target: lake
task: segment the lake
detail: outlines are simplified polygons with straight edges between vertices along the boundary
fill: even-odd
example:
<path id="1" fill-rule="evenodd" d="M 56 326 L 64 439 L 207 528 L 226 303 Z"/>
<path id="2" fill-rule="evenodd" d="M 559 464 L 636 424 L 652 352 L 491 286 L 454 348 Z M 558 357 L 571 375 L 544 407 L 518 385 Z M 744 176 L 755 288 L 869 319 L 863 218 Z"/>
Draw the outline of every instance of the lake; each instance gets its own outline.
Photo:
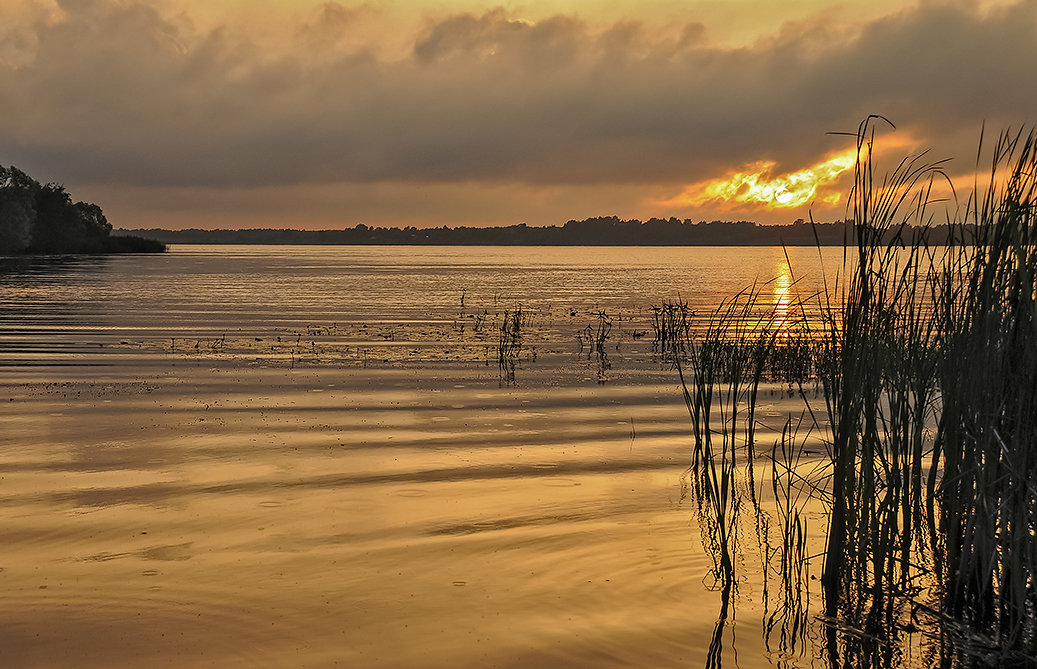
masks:
<path id="1" fill-rule="evenodd" d="M 761 591 L 750 582 L 742 587 L 735 617 L 711 652 L 722 599 L 711 587 L 694 502 L 684 495 L 691 434 L 676 372 L 652 347 L 651 307 L 682 299 L 700 315 L 757 280 L 762 297 L 780 305 L 791 290 L 816 291 L 821 275 L 817 249 L 680 247 L 352 247 L 174 246 L 163 256 L 0 258 L 0 593 L 0 646 L 7 666 L 424 667 L 685 667 L 723 660 L 743 668 L 811 665 L 811 650 L 768 647 L 761 630 Z M 762 404 L 761 442 L 771 442 L 797 401 L 771 386 Z M 501 361 L 501 322 L 519 312 L 514 354 Z"/>

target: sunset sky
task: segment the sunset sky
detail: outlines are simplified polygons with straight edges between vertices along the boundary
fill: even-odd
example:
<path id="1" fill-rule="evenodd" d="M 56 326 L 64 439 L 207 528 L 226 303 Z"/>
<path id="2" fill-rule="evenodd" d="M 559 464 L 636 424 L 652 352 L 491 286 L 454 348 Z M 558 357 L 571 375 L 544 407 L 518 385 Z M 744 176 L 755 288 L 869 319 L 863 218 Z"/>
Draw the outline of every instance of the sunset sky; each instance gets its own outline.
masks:
<path id="1" fill-rule="evenodd" d="M 879 135 L 880 156 L 889 160 L 927 148 L 933 158 L 953 158 L 948 171 L 960 177 L 972 173 L 982 124 L 988 133 L 1037 121 L 1037 1 L 830 2 L 822 0 L 532 0 L 514 3 L 420 0 L 357 3 L 304 0 L 4 0 L 0 6 L 0 165 L 16 165 L 41 181 L 63 182 L 76 198 L 99 203 L 117 228 L 262 227 L 335 228 L 356 225 L 547 225 L 593 216 L 747 219 L 767 223 L 843 218 L 853 140 L 830 132 L 853 131 L 867 114 L 883 114 L 898 126 Z"/>

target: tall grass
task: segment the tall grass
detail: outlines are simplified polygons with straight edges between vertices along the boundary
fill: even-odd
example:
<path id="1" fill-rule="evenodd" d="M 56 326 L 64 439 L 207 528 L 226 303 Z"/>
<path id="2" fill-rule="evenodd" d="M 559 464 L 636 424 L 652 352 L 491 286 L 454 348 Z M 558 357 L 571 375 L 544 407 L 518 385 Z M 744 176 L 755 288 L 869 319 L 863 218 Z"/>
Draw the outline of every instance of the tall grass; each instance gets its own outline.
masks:
<path id="1" fill-rule="evenodd" d="M 918 158 L 906 159 L 876 186 L 872 168 L 873 128 L 866 120 L 857 136 L 858 154 L 852 198 L 855 257 L 848 258 L 843 271 L 851 277 L 838 306 L 827 320 L 830 349 L 837 352 L 821 378 L 831 427 L 832 503 L 828 526 L 825 564 L 821 579 L 824 593 L 824 614 L 831 619 L 846 618 L 869 634 L 895 627 L 897 595 L 909 595 L 915 574 L 912 568 L 924 490 L 919 481 L 928 459 L 926 431 L 936 389 L 934 372 L 936 324 L 930 298 L 936 260 L 924 234 L 907 241 L 904 234 L 912 222 L 926 229 L 928 195 L 941 167 Z"/>
<path id="2" fill-rule="evenodd" d="M 668 343 L 673 362 L 680 378 L 692 425 L 694 440 L 691 469 L 691 488 L 697 501 L 704 539 L 714 562 L 713 576 L 720 587 L 726 591 L 736 585 L 736 567 L 741 507 L 746 500 L 755 511 L 759 504 L 755 480 L 757 401 L 761 384 L 765 380 L 766 363 L 775 350 L 780 331 L 772 310 L 761 309 L 761 287 L 754 286 L 725 301 L 710 315 L 699 338 L 691 336 L 692 325 L 683 304 L 667 305 L 655 311 L 663 317 L 662 331 L 657 338 Z"/>
<path id="3" fill-rule="evenodd" d="M 933 193 L 944 176 L 942 163 L 909 157 L 879 180 L 871 163 L 876 116 L 865 120 L 856 134 L 858 153 L 841 282 L 800 303 L 804 335 L 785 340 L 775 336 L 774 321 L 759 314 L 754 288 L 720 306 L 702 336 L 689 343 L 667 331 L 684 389 L 695 441 L 692 457 L 693 488 L 708 530 L 704 538 L 716 561 L 717 579 L 734 583 L 740 512 L 747 503 L 783 536 L 778 544 L 777 601 L 764 624 L 769 633 L 778 629 L 783 647 L 801 640 L 809 604 L 807 572 L 811 541 L 803 512 L 807 504 L 823 506 L 819 618 L 826 629 L 824 649 L 833 666 L 895 666 L 907 644 L 920 643 L 941 666 L 972 666 L 981 655 L 999 666 L 1037 666 L 1037 268 L 1037 134 L 1003 133 L 992 149 L 989 185 L 976 184 L 964 205 L 950 216 L 951 237 L 933 239 Z M 774 523 L 761 507 L 750 466 L 757 452 L 754 411 L 763 370 L 782 369 L 781 356 L 800 347 L 794 358 L 812 368 L 823 391 L 825 417 L 805 408 L 812 419 L 788 425 L 771 452 Z M 806 479 L 801 474 L 803 433 L 825 438 L 826 453 Z M 816 315 L 806 319 L 808 301 Z M 681 360 L 691 365 L 686 379 Z"/>
<path id="4" fill-rule="evenodd" d="M 934 462 L 942 463 L 942 472 L 934 468 L 929 477 L 934 500 L 928 522 L 937 529 L 935 551 L 943 590 L 942 613 L 977 629 L 1008 658 L 1025 656 L 1037 664 L 1037 483 L 1037 271 L 1037 135 L 1002 134 L 993 149 L 990 186 L 983 195 L 969 198 L 960 232 L 971 243 L 956 248 L 938 287 L 941 356 L 936 372 L 942 395 L 941 416 L 934 446 Z"/>

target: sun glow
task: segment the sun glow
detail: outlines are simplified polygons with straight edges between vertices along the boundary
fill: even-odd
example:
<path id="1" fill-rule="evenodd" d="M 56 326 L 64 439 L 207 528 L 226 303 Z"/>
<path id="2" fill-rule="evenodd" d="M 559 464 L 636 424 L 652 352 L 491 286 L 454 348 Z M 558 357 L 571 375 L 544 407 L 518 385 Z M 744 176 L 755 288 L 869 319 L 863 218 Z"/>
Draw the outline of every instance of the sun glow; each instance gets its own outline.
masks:
<path id="1" fill-rule="evenodd" d="M 772 161 L 759 161 L 748 166 L 742 171 L 731 173 L 724 178 L 703 182 L 689 186 L 679 195 L 660 204 L 667 206 L 700 206 L 704 204 L 718 202 L 759 203 L 771 209 L 798 207 L 818 199 L 818 190 L 834 182 L 840 174 L 854 166 L 857 156 L 856 147 L 833 155 L 817 165 L 784 175 L 771 176 L 776 163 Z M 836 204 L 841 197 L 838 193 L 821 194 L 820 199 L 827 204 Z"/>

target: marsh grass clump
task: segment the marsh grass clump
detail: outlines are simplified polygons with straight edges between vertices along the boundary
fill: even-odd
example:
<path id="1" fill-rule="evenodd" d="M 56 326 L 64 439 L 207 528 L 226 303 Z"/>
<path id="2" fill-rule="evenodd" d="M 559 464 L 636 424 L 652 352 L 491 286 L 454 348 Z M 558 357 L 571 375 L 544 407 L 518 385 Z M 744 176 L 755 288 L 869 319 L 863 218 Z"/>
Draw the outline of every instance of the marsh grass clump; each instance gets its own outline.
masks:
<path id="1" fill-rule="evenodd" d="M 746 343 L 740 336 L 748 331 L 754 338 L 761 333 L 754 328 L 766 327 L 768 336 L 762 341 L 756 340 L 754 346 L 764 346 L 766 355 L 758 355 L 760 381 L 783 384 L 791 388 L 817 385 L 820 380 L 819 371 L 828 364 L 829 353 L 820 341 L 820 331 L 811 331 L 811 324 L 819 319 L 816 308 L 811 309 L 811 302 L 817 295 L 800 296 L 793 302 L 783 305 L 780 314 L 765 296 L 764 291 L 773 281 L 751 287 L 733 299 L 723 300 L 719 308 L 701 316 L 680 299 L 651 307 L 652 351 L 671 363 L 686 362 L 699 352 L 699 342 L 710 342 L 710 355 L 717 359 L 729 358 L 732 363 L 745 353 Z M 724 380 L 741 371 L 736 364 L 720 378 Z M 789 287 L 794 289 L 798 282 Z M 734 302 L 740 305 L 736 310 Z"/>
<path id="2" fill-rule="evenodd" d="M 871 162 L 876 117 L 869 117 L 856 132 L 858 154 L 841 280 L 812 298 L 812 317 L 803 319 L 806 337 L 775 337 L 772 319 L 747 317 L 755 311 L 754 288 L 719 307 L 702 336 L 685 345 L 692 373 L 687 380 L 676 355 L 694 434 L 691 477 L 719 582 L 735 583 L 740 513 L 751 507 L 765 565 L 767 607 L 765 629 L 785 650 L 802 639 L 810 589 L 806 575 L 812 553 L 824 559 L 819 586 L 825 652 L 833 666 L 895 667 L 914 645 L 940 666 L 1037 666 L 1037 409 L 1037 134 L 1004 133 L 994 145 L 988 185 L 978 186 L 950 222 L 951 234 L 931 240 L 933 194 L 945 177 L 942 164 L 919 157 L 904 159 L 889 175 L 877 181 Z M 756 394 L 765 369 L 785 369 L 797 384 L 814 377 L 824 398 L 822 411 L 807 403 L 804 420 L 788 424 L 771 452 L 770 480 L 777 511 L 766 511 L 749 466 L 758 450 L 754 434 Z M 822 439 L 825 454 L 802 473 L 805 439 Z M 810 536 L 805 508 L 821 508 L 820 535 Z M 782 536 L 776 544 L 768 540 L 774 530 Z"/>
<path id="3" fill-rule="evenodd" d="M 1006 662 L 1019 657 L 1037 658 L 1037 401 L 1037 135 L 1031 134 L 1002 135 L 994 148 L 989 187 L 984 197 L 972 197 L 967 206 L 962 232 L 972 243 L 954 248 L 937 287 L 941 348 L 947 352 L 937 360 L 936 374 L 942 398 L 939 424 L 932 457 L 943 466 L 929 475 L 935 502 L 926 520 L 936 531 L 933 553 L 944 595 L 942 613 L 983 631 L 1003 653 Z M 998 174 L 1008 172 L 999 184 Z"/>
<path id="4" fill-rule="evenodd" d="M 656 310 L 663 318 L 665 336 L 659 339 L 669 343 L 671 356 L 681 382 L 692 425 L 694 444 L 690 470 L 690 486 L 697 504 L 705 543 L 714 561 L 713 578 L 725 593 L 737 586 L 736 573 L 740 520 L 744 501 L 756 507 L 758 503 L 754 473 L 756 454 L 757 400 L 764 377 L 767 359 L 780 334 L 772 311 L 761 309 L 761 291 L 757 285 L 721 303 L 708 318 L 701 337 L 671 336 L 674 322 L 687 333 L 686 311 L 680 308 Z"/>
<path id="5" fill-rule="evenodd" d="M 515 379 L 515 371 L 516 363 L 522 349 L 522 329 L 528 317 L 520 306 L 513 310 L 505 310 L 501 316 L 497 349 L 498 366 L 503 382 L 513 383 Z"/>
<path id="6" fill-rule="evenodd" d="M 652 347 L 654 351 L 665 355 L 670 354 L 684 354 L 692 336 L 692 320 L 696 313 L 689 309 L 688 303 L 678 298 L 673 302 L 664 302 L 659 306 L 651 306 L 651 323 L 653 335 Z"/>
<path id="7" fill-rule="evenodd" d="M 578 331 L 575 336 L 581 352 L 586 348 L 592 353 L 604 353 L 606 346 L 612 333 L 615 317 L 609 314 L 602 308 L 592 314 L 595 319 L 593 323 L 589 323 L 582 329 Z"/>
<path id="8" fill-rule="evenodd" d="M 608 372 L 612 368 L 606 350 L 606 345 L 612 332 L 614 318 L 603 309 L 595 312 L 596 323 L 593 330 L 588 325 L 588 333 L 592 335 L 593 349 L 592 353 L 595 359 L 597 379 L 599 383 L 605 383 L 608 379 Z"/>
<path id="9" fill-rule="evenodd" d="M 848 622 L 872 635 L 902 629 L 904 615 L 927 616 L 939 636 L 942 657 L 972 663 L 971 649 L 981 637 L 1001 664 L 1037 656 L 1035 531 L 1037 527 L 1037 401 L 1034 308 L 1037 235 L 1035 231 L 1035 135 L 1003 134 L 994 149 L 989 187 L 983 195 L 977 187 L 954 224 L 957 230 L 948 247 L 931 247 L 925 235 L 929 196 L 940 166 L 907 159 L 877 188 L 873 183 L 870 160 L 859 162 L 853 200 L 857 262 L 839 313 L 841 328 L 832 332 L 842 350 L 824 383 L 832 425 L 832 486 L 834 491 L 822 584 L 827 617 Z M 908 220 L 921 222 L 923 233 L 905 241 L 901 232 Z M 871 138 L 863 126 L 859 141 L 870 156 Z"/>
<path id="10" fill-rule="evenodd" d="M 612 366 L 607 353 L 606 348 L 613 330 L 614 321 L 621 318 L 609 314 L 602 308 L 592 314 L 595 318 L 594 323 L 589 323 L 582 329 L 576 332 L 575 337 L 581 353 L 585 351 L 588 360 L 593 359 L 595 363 L 597 379 L 600 384 L 608 381 L 608 373 Z"/>
<path id="11" fill-rule="evenodd" d="M 613 327 L 613 317 L 609 315 L 604 309 L 597 311 L 594 315 L 596 320 L 593 335 L 593 342 L 595 351 L 599 353 L 604 353 L 606 344 L 611 334 Z"/>

